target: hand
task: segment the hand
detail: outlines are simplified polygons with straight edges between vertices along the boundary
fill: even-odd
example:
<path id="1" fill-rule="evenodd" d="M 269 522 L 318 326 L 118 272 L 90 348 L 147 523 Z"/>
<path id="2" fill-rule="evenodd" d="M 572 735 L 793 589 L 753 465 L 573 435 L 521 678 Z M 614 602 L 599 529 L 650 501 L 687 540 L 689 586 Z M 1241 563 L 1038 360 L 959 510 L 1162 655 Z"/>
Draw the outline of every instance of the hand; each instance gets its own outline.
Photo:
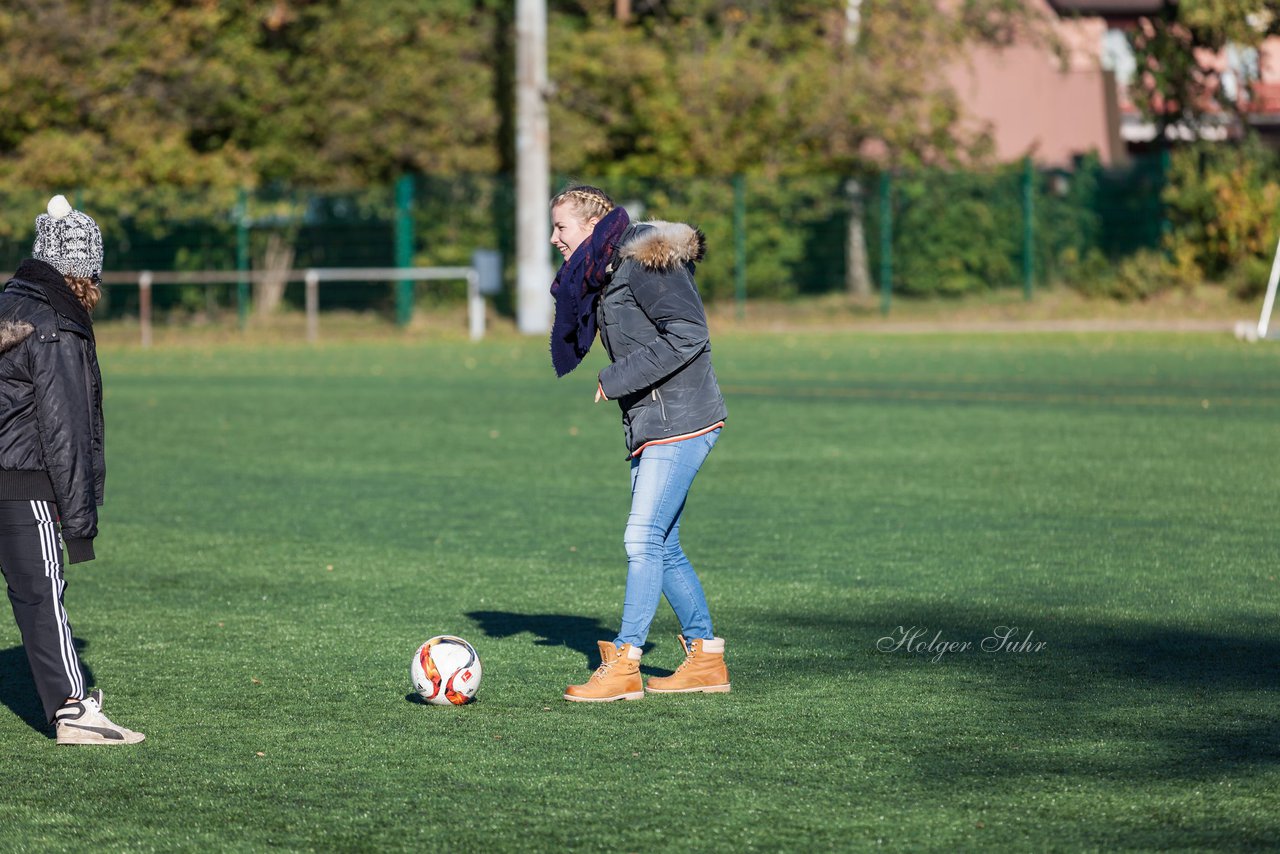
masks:
<path id="1" fill-rule="evenodd" d="M 602 400 L 609 400 L 603 389 L 602 385 L 599 381 L 598 383 L 594 401 L 596 404 Z"/>

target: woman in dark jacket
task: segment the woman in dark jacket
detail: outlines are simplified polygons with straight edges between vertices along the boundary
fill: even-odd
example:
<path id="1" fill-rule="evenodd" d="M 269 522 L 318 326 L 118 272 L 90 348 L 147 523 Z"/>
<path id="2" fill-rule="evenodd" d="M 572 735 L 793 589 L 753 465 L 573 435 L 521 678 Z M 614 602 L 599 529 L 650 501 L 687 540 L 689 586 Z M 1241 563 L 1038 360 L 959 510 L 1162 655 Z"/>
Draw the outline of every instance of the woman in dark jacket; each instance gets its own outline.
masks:
<path id="1" fill-rule="evenodd" d="M 105 478 L 101 381 L 90 314 L 99 299 L 103 249 L 97 224 L 58 195 L 37 219 L 33 258 L 23 261 L 0 295 L 0 563 L 36 685 L 48 719 L 55 724 L 58 744 L 129 744 L 143 741 L 143 735 L 116 725 L 102 714 L 102 691 L 88 691 L 63 602 L 65 589 L 63 543 L 70 563 L 91 560 Z"/>
<path id="2" fill-rule="evenodd" d="M 617 400 L 621 410 L 631 474 L 632 505 L 625 533 L 628 570 L 621 629 L 614 641 L 600 641 L 601 665 L 585 684 L 568 686 L 565 700 L 595 702 L 642 698 L 647 693 L 727 692 L 731 689 L 724 661 L 724 639 L 715 637 L 703 588 L 679 541 L 679 527 L 690 485 L 721 433 L 727 413 L 713 370 L 705 312 L 693 279 L 694 266 L 704 255 L 703 233 L 683 223 L 629 223 L 627 213 L 598 188 L 575 185 L 552 199 L 552 242 L 566 259 L 552 287 L 557 302 L 551 344 L 553 363 L 561 376 L 580 364 L 598 332 L 612 363 L 599 374 L 595 400 Z M 638 669 L 641 653 L 661 595 L 665 595 L 680 621 L 685 659 L 671 677 L 654 677 L 644 686 Z"/>

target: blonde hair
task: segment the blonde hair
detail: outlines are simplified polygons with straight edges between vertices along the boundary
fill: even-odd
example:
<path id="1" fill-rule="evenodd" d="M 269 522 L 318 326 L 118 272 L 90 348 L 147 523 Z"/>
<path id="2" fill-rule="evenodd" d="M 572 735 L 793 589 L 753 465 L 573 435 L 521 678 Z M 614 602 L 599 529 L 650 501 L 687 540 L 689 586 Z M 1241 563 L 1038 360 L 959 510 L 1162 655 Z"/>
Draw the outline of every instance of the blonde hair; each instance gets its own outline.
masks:
<path id="1" fill-rule="evenodd" d="M 550 207 L 552 210 L 563 204 L 568 204 L 583 223 L 593 218 L 600 218 L 614 209 L 615 204 L 609 195 L 599 188 L 586 185 L 571 185 L 556 195 L 551 201 Z"/>
<path id="2" fill-rule="evenodd" d="M 66 283 L 75 296 L 88 312 L 92 312 L 101 298 L 101 289 L 96 277 L 82 277 L 64 276 Z"/>

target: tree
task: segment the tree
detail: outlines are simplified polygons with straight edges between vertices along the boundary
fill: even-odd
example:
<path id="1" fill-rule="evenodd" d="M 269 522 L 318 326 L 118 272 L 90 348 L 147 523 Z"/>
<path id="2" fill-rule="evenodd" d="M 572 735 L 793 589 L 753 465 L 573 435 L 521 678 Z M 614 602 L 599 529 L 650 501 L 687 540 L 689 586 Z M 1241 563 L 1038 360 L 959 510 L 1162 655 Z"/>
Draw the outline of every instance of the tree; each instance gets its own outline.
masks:
<path id="1" fill-rule="evenodd" d="M 786 4 L 747 0 L 675 0 L 634 4 L 630 18 L 619 22 L 613 2 L 562 4 L 552 23 L 552 67 L 555 94 L 552 104 L 553 166 L 561 174 L 675 176 L 724 176 L 737 173 L 778 177 L 809 175 L 841 176 L 836 197 L 806 211 L 815 218 L 829 217 L 834 206 L 846 208 L 848 289 L 861 294 L 869 290 L 863 223 L 864 176 L 878 169 L 965 162 L 982 158 L 990 147 L 984 136 L 963 131 L 958 100 L 942 81 L 942 68 L 972 42 L 1005 43 L 1017 33 L 1034 33 L 1034 20 L 1017 0 L 969 0 L 948 5 L 925 0 L 859 4 L 851 0 L 800 0 Z"/>
<path id="2" fill-rule="evenodd" d="M 1230 45 L 1256 49 L 1267 36 L 1280 34 L 1280 5 L 1273 2 L 1242 3 L 1231 0 L 1186 0 L 1164 3 L 1159 13 L 1141 18 L 1128 36 L 1138 69 L 1131 84 L 1132 100 L 1157 127 L 1157 141 L 1168 141 L 1170 128 L 1181 126 L 1196 130 L 1212 117 L 1228 116 L 1238 119 L 1247 101 L 1223 85 L 1223 68 L 1212 60 Z M 1246 89 L 1255 81 L 1247 79 L 1241 81 Z"/>
<path id="3" fill-rule="evenodd" d="M 154 0 L 132 3 L 103 0 L 13 0 L 0 11 L 0 70 L 7 120 L 0 125 L 0 189 L 89 187 L 114 190 L 126 210 L 154 188 L 227 189 L 278 181 L 330 187 L 389 182 L 402 171 L 493 170 L 499 165 L 499 111 L 494 95 L 497 0 L 383 0 L 371 16 L 369 4 L 350 0 L 280 0 L 268 5 L 247 1 Z"/>
<path id="4" fill-rule="evenodd" d="M 0 95 L 7 109 L 0 131 L 0 193 L 8 200 L 26 188 L 41 195 L 82 189 L 88 206 L 137 229 L 196 219 L 230 229 L 238 189 L 387 187 L 402 172 L 454 175 L 513 171 L 512 13 L 510 0 L 90 0 L 8 0 L 0 10 Z M 803 216 L 832 218 L 852 205 L 842 187 L 876 169 L 971 161 L 984 155 L 984 138 L 961 130 L 958 103 L 938 72 L 972 40 L 999 41 L 1022 24 L 1020 0 L 904 0 L 859 3 L 851 0 L 551 0 L 553 169 L 561 175 L 786 177 L 810 205 Z M 30 209 L 25 203 L 0 209 L 0 237 L 30 233 Z M 834 179 L 834 192 L 812 179 L 816 174 Z"/>
<path id="5" fill-rule="evenodd" d="M 863 5 L 858 39 L 847 39 L 847 0 L 805 0 L 788 4 L 718 0 L 691 0 L 635 4 L 629 23 L 616 20 L 613 2 L 564 4 L 552 18 L 553 158 L 557 171 L 602 174 L 729 174 L 743 171 L 769 174 L 846 173 L 879 166 L 952 161 L 982 154 L 985 140 L 960 131 L 958 102 L 939 80 L 943 64 L 973 39 L 999 40 L 1026 18 L 1021 4 L 1000 0 L 969 0 L 944 13 L 933 0 L 911 0 Z"/>
<path id="6" fill-rule="evenodd" d="M 498 88 L 503 22 L 503 0 L 383 0 L 375 6 L 355 0 L 145 0 L 10 0 L 0 7 L 0 95 L 7 110 L 0 128 L 0 197 L 23 201 L 0 209 L 0 240 L 28 241 L 37 201 L 57 191 L 76 195 L 110 235 L 146 231 L 160 236 L 186 221 L 205 222 L 205 230 L 230 229 L 238 191 L 279 185 L 335 190 L 389 185 L 403 172 L 495 171 L 501 165 L 504 149 Z M 268 241 L 254 241 L 257 266 L 265 264 Z M 187 258 L 193 265 L 208 264 L 211 259 Z"/>

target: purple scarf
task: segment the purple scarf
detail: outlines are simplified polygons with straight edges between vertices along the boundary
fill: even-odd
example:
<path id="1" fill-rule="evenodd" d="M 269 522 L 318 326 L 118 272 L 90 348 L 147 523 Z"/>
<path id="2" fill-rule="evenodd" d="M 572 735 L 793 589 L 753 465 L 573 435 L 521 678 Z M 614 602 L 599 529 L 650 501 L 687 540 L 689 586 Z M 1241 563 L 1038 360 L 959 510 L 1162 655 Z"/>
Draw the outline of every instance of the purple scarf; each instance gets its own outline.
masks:
<path id="1" fill-rule="evenodd" d="M 616 207 L 599 220 L 592 232 L 561 266 L 551 286 L 555 302 L 554 319 L 550 339 L 552 361 L 558 377 L 566 375 L 579 365 L 591 348 L 597 333 L 596 306 L 603 288 L 610 278 L 609 267 L 620 239 L 630 222 L 627 212 L 621 207 Z"/>

